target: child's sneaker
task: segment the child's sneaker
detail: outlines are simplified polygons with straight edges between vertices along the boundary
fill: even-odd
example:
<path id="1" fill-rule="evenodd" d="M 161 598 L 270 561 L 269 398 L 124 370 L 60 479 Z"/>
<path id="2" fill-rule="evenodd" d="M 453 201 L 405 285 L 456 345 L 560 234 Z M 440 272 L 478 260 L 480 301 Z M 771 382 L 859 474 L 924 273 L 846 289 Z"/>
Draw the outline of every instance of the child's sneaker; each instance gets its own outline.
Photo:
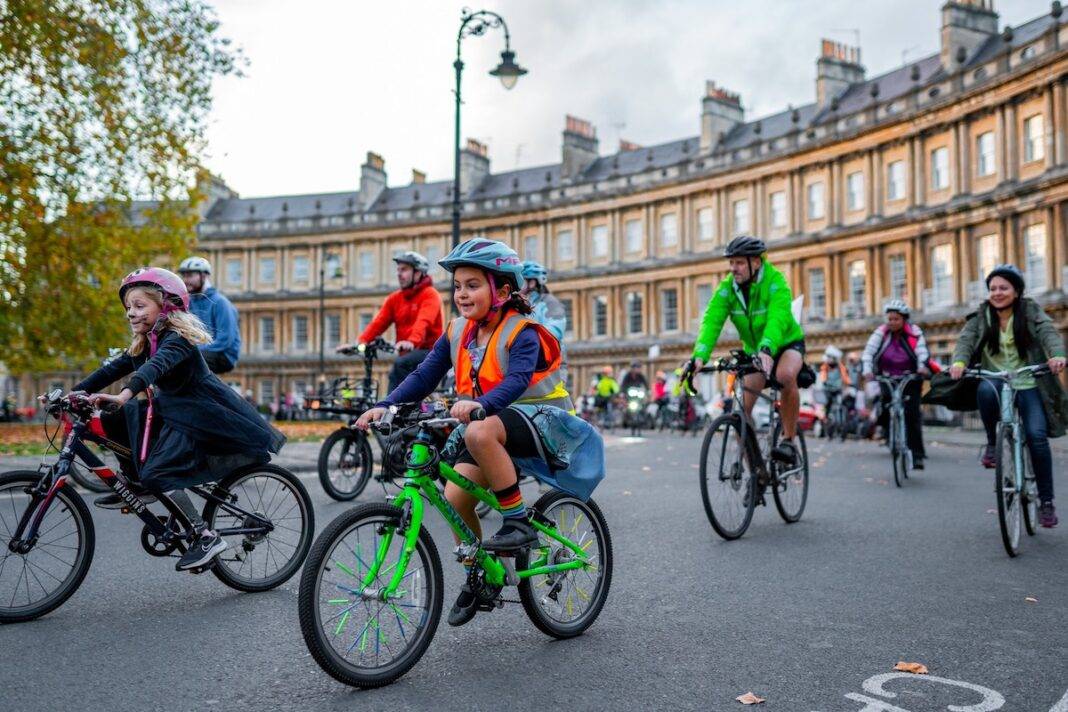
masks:
<path id="1" fill-rule="evenodd" d="M 217 555 L 228 548 L 227 542 L 214 531 L 201 534 L 180 559 L 176 565 L 176 570 L 181 571 L 200 567 L 208 563 Z"/>

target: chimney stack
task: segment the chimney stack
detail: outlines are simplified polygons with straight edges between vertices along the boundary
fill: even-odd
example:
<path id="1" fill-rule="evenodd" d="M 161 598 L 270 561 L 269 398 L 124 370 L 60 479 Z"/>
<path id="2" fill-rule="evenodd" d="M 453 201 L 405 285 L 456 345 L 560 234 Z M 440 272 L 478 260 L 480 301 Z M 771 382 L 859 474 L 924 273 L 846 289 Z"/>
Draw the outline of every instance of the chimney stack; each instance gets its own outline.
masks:
<path id="1" fill-rule="evenodd" d="M 620 139 L 619 144 L 619 152 L 626 152 L 639 150 L 643 147 L 638 144 L 624 139 Z"/>
<path id="2" fill-rule="evenodd" d="M 859 47 L 855 47 L 823 38 L 821 45 L 821 54 L 817 62 L 817 77 L 816 84 L 817 104 L 820 109 L 826 108 L 850 86 L 864 81 L 865 70 L 861 63 L 861 52 Z"/>
<path id="3" fill-rule="evenodd" d="M 741 124 L 744 120 L 744 110 L 741 104 L 740 95 L 719 87 L 712 81 L 706 81 L 706 93 L 702 101 L 700 151 L 707 154 L 736 126 Z"/>
<path id="4" fill-rule="evenodd" d="M 384 165 L 384 160 L 379 154 L 368 151 L 365 163 L 361 166 L 359 196 L 359 202 L 362 210 L 367 210 L 377 199 L 386 187 L 387 177 Z"/>
<path id="5" fill-rule="evenodd" d="M 489 173 L 490 163 L 488 156 L 488 146 L 475 139 L 468 137 L 466 147 L 461 151 L 460 162 L 460 189 L 462 195 L 466 195 L 480 185 Z"/>
<path id="6" fill-rule="evenodd" d="M 595 128 L 590 122 L 567 114 L 563 135 L 561 177 L 567 179 L 578 176 L 598 158 L 598 141 Z"/>
<path id="7" fill-rule="evenodd" d="M 993 0 L 949 0 L 942 8 L 941 48 L 940 57 L 943 70 L 948 73 L 958 72 L 963 63 L 960 58 L 962 48 L 965 62 L 990 37 L 998 32 L 998 16 L 993 7 Z"/>
<path id="8" fill-rule="evenodd" d="M 412 184 L 425 184 L 426 180 L 426 173 L 417 169 L 413 168 L 412 171 Z"/>

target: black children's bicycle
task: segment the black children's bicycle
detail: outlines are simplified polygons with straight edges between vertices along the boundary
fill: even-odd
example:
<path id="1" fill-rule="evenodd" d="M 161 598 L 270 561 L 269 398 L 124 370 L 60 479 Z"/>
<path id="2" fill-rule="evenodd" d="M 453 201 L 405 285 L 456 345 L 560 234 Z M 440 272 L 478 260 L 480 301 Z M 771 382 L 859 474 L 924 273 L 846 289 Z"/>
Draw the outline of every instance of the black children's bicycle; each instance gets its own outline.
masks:
<path id="1" fill-rule="evenodd" d="M 48 412 L 62 421 L 66 435 L 57 461 L 38 470 L 13 471 L 0 475 L 0 624 L 33 620 L 59 607 L 78 589 L 89 569 L 94 554 L 95 530 L 88 506 L 67 480 L 77 458 L 126 503 L 121 512 L 135 515 L 145 523 L 139 540 L 150 556 L 178 558 L 197 537 L 183 511 L 164 493 L 157 498 L 164 511 L 155 513 L 131 488 L 131 482 L 120 472 L 109 469 L 87 445 L 92 442 L 126 458 L 131 450 L 106 438 L 98 413 L 83 394 L 67 394 L 55 389 L 45 398 Z M 311 547 L 315 516 L 309 495 L 295 474 L 275 465 L 263 464 L 239 468 L 215 483 L 189 488 L 206 501 L 202 514 L 205 523 L 227 541 L 230 547 L 191 574 L 209 571 L 233 589 L 249 592 L 267 591 L 281 585 L 298 571 Z"/>

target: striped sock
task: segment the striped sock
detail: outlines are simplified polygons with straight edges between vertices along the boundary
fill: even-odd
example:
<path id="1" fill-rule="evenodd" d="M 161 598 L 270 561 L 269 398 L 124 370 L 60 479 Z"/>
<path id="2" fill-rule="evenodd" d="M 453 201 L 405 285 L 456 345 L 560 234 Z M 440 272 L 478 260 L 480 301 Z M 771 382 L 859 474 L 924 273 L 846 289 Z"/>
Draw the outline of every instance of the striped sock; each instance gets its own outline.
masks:
<path id="1" fill-rule="evenodd" d="M 516 519 L 525 520 L 527 515 L 523 498 L 517 481 L 516 483 L 502 490 L 495 490 L 494 492 L 500 506 L 504 519 Z"/>

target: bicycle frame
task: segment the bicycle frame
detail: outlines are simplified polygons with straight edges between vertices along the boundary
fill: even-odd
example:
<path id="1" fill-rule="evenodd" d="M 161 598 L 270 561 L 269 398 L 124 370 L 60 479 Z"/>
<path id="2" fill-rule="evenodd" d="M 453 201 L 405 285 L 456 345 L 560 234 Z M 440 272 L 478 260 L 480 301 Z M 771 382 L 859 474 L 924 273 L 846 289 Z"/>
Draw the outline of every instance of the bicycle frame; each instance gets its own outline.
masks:
<path id="1" fill-rule="evenodd" d="M 1025 458 L 1024 454 L 1025 436 L 1015 401 L 1016 389 L 1013 382 L 1022 375 L 1040 370 L 1043 366 L 1026 366 L 1014 372 L 996 372 L 979 369 L 966 369 L 966 375 L 974 375 L 988 382 L 995 378 L 1002 381 L 999 393 L 1000 416 L 998 427 L 1002 429 L 1008 429 L 1013 436 L 1013 456 L 1015 475 L 1014 487 L 1017 492 L 1022 492 L 1024 486 Z"/>
<path id="2" fill-rule="evenodd" d="M 919 376 L 915 374 L 908 374 L 904 376 L 881 376 L 877 378 L 878 382 L 886 385 L 891 392 L 891 400 L 888 405 L 889 411 L 888 435 L 891 439 L 892 451 L 900 447 L 904 447 L 908 456 L 908 461 L 911 465 L 911 451 L 907 448 L 904 430 L 904 404 L 906 399 L 903 394 L 905 388 Z"/>
<path id="3" fill-rule="evenodd" d="M 425 510 L 424 500 L 440 513 L 461 542 L 460 551 L 466 550 L 484 572 L 488 583 L 495 586 L 513 585 L 525 578 L 583 568 L 589 565 L 584 548 L 560 534 L 550 519 L 534 517 L 530 520 L 533 528 L 573 552 L 578 560 L 550 565 L 548 547 L 540 547 L 540 555 L 529 563 L 529 568 L 517 572 L 509 561 L 506 565 L 497 557 L 481 548 L 479 540 L 433 482 L 437 476 L 458 486 L 496 511 L 501 509 L 494 494 L 465 477 L 440 459 L 429 435 L 423 429 L 409 450 L 403 490 L 391 502 L 403 511 L 398 528 L 387 527 L 374 560 L 362 581 L 362 596 L 384 601 L 402 597 L 407 593 L 398 590 L 416 546 Z M 393 539 L 398 532 L 404 537 L 405 544 L 398 561 L 389 567 L 393 571 L 390 580 L 383 589 L 377 590 L 370 588 L 380 574 Z M 350 575 L 359 578 L 353 571 L 345 570 Z"/>
<path id="4" fill-rule="evenodd" d="M 68 472 L 76 456 L 126 503 L 126 510 L 135 514 L 142 520 L 149 531 L 163 543 L 171 543 L 176 537 L 184 539 L 191 538 L 188 533 L 176 532 L 156 515 L 131 490 L 129 480 L 119 472 L 112 471 L 85 445 L 85 440 L 91 441 L 123 457 L 132 457 L 131 449 L 107 439 L 98 415 L 94 414 L 89 421 L 64 414 L 62 419 L 66 429 L 65 441 L 57 462 L 50 466 L 31 493 L 31 500 L 11 538 L 10 546 L 18 546 L 29 550 L 35 542 L 39 527 L 59 490 L 66 484 Z M 190 489 L 203 498 L 214 502 L 229 512 L 242 515 L 247 522 L 250 518 L 261 525 L 252 527 L 221 528 L 216 530 L 221 536 L 268 533 L 275 528 L 271 522 L 234 504 L 232 496 L 224 492 L 225 497 L 218 496 L 215 491 L 197 486 Z M 173 519 L 182 513 L 162 492 L 158 497 Z"/>

